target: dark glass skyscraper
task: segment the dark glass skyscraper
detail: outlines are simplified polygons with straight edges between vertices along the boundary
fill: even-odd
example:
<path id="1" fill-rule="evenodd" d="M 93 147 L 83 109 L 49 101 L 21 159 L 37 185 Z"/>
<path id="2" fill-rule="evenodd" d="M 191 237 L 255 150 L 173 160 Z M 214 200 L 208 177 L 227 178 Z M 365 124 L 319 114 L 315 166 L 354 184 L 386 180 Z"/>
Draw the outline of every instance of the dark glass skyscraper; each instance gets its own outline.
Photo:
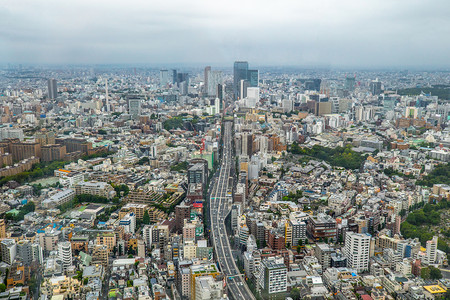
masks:
<path id="1" fill-rule="evenodd" d="M 233 76 L 234 74 L 233 89 L 234 99 L 236 100 L 242 98 L 240 94 L 240 84 L 241 80 L 247 80 L 248 78 L 248 62 L 244 61 L 236 61 L 234 64 L 234 69 Z"/>
<path id="2" fill-rule="evenodd" d="M 54 79 L 49 79 L 48 82 L 48 95 L 49 99 L 56 99 L 57 97 L 57 81 Z"/>
<path id="3" fill-rule="evenodd" d="M 248 70 L 247 79 L 249 82 L 249 86 L 252 87 L 258 87 L 259 75 L 259 71 L 257 70 Z"/>

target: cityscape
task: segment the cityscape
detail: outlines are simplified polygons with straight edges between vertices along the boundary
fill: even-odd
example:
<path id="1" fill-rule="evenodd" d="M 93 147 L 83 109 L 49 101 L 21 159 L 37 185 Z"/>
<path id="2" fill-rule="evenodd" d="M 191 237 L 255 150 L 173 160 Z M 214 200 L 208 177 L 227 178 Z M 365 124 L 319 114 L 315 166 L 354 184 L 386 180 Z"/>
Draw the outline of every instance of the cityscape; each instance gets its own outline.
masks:
<path id="1" fill-rule="evenodd" d="M 64 32 L 60 37 L 53 12 L 43 15 L 45 22 L 28 13 L 34 7 L 38 13 L 51 7 L 34 3 L 23 10 L 14 4 L 6 5 L 0 25 L 10 26 L 14 34 L 0 33 L 6 43 L 0 54 L 0 300 L 244 300 L 326 300 L 445 300 L 450 298 L 450 72 L 447 40 L 432 44 L 435 50 L 403 44 L 389 44 L 389 34 L 374 51 L 355 43 L 355 53 L 326 55 L 322 51 L 298 57 L 296 52 L 313 53 L 314 47 L 297 47 L 290 30 L 309 20 L 288 21 L 287 3 L 243 4 L 238 16 L 249 15 L 241 36 L 229 47 L 225 27 L 232 33 L 236 23 L 217 25 L 212 17 L 233 19 L 226 4 L 200 4 L 196 0 L 187 8 L 180 2 L 150 5 L 132 1 L 133 5 L 120 7 L 114 0 L 97 19 L 86 20 L 101 10 L 93 3 L 92 14 L 77 15 L 82 7 L 69 2 L 57 17 Z M 116 28 L 117 43 L 108 34 L 98 39 L 112 49 L 106 52 L 99 43 L 86 52 L 91 37 L 107 31 L 98 22 L 112 25 L 121 12 L 137 30 Z M 123 48 L 121 33 L 128 32 L 130 41 L 147 29 L 153 44 L 148 44 L 149 59 L 142 59 L 142 39 Z M 249 49 L 245 39 L 252 41 L 246 29 L 254 23 L 272 39 Z M 322 15 L 336 12 L 336 19 L 315 21 L 333 31 L 334 22 L 345 15 L 329 2 Z M 210 39 L 190 33 L 200 23 L 223 34 Z M 273 33 L 254 16 L 275 16 L 268 23 L 287 30 Z M 149 28 L 135 25 L 149 12 L 148 18 L 156 18 Z M 46 41 L 45 27 L 55 34 L 55 42 L 41 47 Z M 307 13 L 317 4 L 291 4 L 294 12 L 302 7 Z M 22 39 L 32 27 L 37 27 L 28 47 Z M 449 12 L 449 5 L 432 0 L 442 8 L 435 20 Z M 71 33 L 64 30 L 79 15 L 82 20 Z M 8 22 L 14 16 L 27 19 L 22 27 Z M 436 32 L 450 29 L 447 14 Z M 170 37 L 152 36 L 153 31 L 174 33 Z M 380 18 L 380 33 L 392 24 Z M 392 45 L 393 62 L 385 50 L 386 44 Z M 330 52 L 343 47 L 345 43 L 330 45 Z M 419 10 L 420 4 L 414 3 L 409 11 Z M 365 29 L 354 27 L 356 37 Z M 317 34 L 332 40 L 317 27 Z M 307 35 L 297 39 L 313 43 Z M 415 19 L 409 32 L 417 31 Z M 348 23 L 336 21 L 339 29 Z M 355 2 L 343 1 L 343 8 Z M 175 40 L 178 52 L 171 52 Z M 410 24 L 400 19 L 394 24 Z M 430 29 L 429 41 L 435 39 Z M 180 23 L 171 22 L 174 15 Z M 379 17 L 374 7 L 373 18 Z"/>

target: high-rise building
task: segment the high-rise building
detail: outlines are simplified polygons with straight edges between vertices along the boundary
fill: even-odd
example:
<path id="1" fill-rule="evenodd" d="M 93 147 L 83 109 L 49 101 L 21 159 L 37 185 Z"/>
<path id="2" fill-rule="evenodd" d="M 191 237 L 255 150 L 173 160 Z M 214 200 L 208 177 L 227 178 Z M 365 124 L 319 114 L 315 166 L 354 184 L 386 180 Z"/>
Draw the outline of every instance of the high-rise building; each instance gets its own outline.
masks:
<path id="1" fill-rule="evenodd" d="M 219 97 L 217 88 L 218 86 L 223 84 L 223 75 L 222 71 L 209 71 L 208 76 L 208 83 L 206 91 L 207 91 L 208 96 L 210 96 Z"/>
<path id="2" fill-rule="evenodd" d="M 178 77 L 177 74 L 177 70 L 173 69 L 172 72 L 172 84 L 176 84 L 177 82 Z"/>
<path id="3" fill-rule="evenodd" d="M 189 219 L 190 217 L 191 210 L 191 206 L 186 204 L 187 203 L 183 202 L 181 203 L 175 207 L 175 228 L 179 233 L 183 229 L 184 221 L 185 219 Z"/>
<path id="4" fill-rule="evenodd" d="M 109 102 L 108 85 L 108 81 L 109 80 L 105 79 L 105 103 L 106 109 L 105 107 L 106 112 L 109 112 L 110 110 L 109 106 Z"/>
<path id="5" fill-rule="evenodd" d="M 204 73 L 204 91 L 208 93 L 209 95 L 209 78 L 211 71 L 211 66 L 207 66 L 206 68 L 205 66 Z"/>
<path id="6" fill-rule="evenodd" d="M 32 244 L 30 240 L 20 240 L 17 244 L 17 257 L 19 257 L 25 265 L 30 265 L 33 260 L 33 253 Z"/>
<path id="7" fill-rule="evenodd" d="M 239 99 L 242 99 L 247 97 L 247 90 L 250 85 L 249 84 L 248 80 L 243 79 L 240 81 L 239 88 Z"/>
<path id="8" fill-rule="evenodd" d="M 135 99 L 130 99 L 128 100 L 128 104 L 129 114 L 133 116 L 133 118 L 137 118 L 141 113 L 141 99 L 139 99 L 133 98 Z"/>
<path id="9" fill-rule="evenodd" d="M 381 90 L 382 83 L 377 79 L 373 81 L 371 81 L 369 86 L 371 94 L 373 95 L 377 95 L 381 94 L 382 88 Z"/>
<path id="10" fill-rule="evenodd" d="M 165 87 L 169 82 L 169 71 L 165 69 L 161 69 L 163 70 L 160 70 L 160 85 L 161 87 Z"/>
<path id="11" fill-rule="evenodd" d="M 346 77 L 345 84 L 345 90 L 349 91 L 353 91 L 355 88 L 355 84 L 356 82 L 355 77 Z"/>
<path id="12" fill-rule="evenodd" d="M 58 256 L 62 263 L 64 270 L 67 270 L 71 265 L 72 267 L 72 250 L 71 243 L 69 242 L 59 242 L 58 245 Z"/>
<path id="13" fill-rule="evenodd" d="M 359 272 L 362 272 L 368 270 L 369 264 L 369 259 L 371 236 L 368 234 L 364 234 L 351 232 L 347 232 L 345 239 L 344 254 L 347 258 L 347 266 L 354 269 Z"/>
<path id="14" fill-rule="evenodd" d="M 259 270 L 258 282 L 260 286 L 262 291 L 262 295 L 264 299 L 275 299 L 278 293 L 278 295 L 287 291 L 287 268 L 284 263 L 284 259 L 281 257 L 269 257 L 269 258 L 262 260 L 260 265 Z"/>
<path id="15" fill-rule="evenodd" d="M 16 257 L 17 251 L 17 246 L 14 239 L 4 239 L 0 242 L 1 254 L 1 260 L 6 263 L 11 265 L 14 261 Z"/>
<path id="16" fill-rule="evenodd" d="M 259 83 L 259 71 L 257 70 L 248 70 L 247 77 L 248 82 L 250 87 L 258 87 Z"/>
<path id="17" fill-rule="evenodd" d="M 48 82 L 48 98 L 51 99 L 56 99 L 57 97 L 57 81 L 54 79 L 49 79 Z"/>
<path id="18" fill-rule="evenodd" d="M 247 80 L 248 78 L 248 62 L 244 61 L 237 61 L 234 63 L 234 67 L 233 74 L 234 75 L 233 82 L 233 86 L 234 98 L 235 100 L 243 98 L 241 95 L 240 91 L 241 80 Z"/>
<path id="19" fill-rule="evenodd" d="M 426 263 L 430 264 L 434 264 L 436 262 L 437 256 L 437 250 L 438 238 L 437 236 L 433 236 L 432 240 L 427 241 L 426 244 Z"/>

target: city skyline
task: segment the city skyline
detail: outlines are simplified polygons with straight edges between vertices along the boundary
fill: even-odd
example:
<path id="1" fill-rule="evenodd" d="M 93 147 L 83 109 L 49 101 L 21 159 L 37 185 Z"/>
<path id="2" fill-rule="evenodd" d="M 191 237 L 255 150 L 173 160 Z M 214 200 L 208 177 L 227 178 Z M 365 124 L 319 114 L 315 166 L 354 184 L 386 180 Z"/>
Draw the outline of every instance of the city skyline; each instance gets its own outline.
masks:
<path id="1" fill-rule="evenodd" d="M 345 68 L 418 68 L 427 69 L 446 68 L 450 66 L 447 57 L 450 42 L 443 37 L 448 36 L 450 5 L 444 1 L 412 1 L 364 3 L 353 1 L 311 3 L 267 2 L 228 3 L 224 4 L 195 1 L 185 2 L 173 1 L 162 4 L 145 3 L 138 1 L 132 1 L 126 5 L 101 1 L 90 3 L 79 1 L 67 4 L 49 0 L 46 4 L 30 2 L 26 5 L 9 2 L 0 13 L 0 23 L 3 29 L 0 37 L 2 64 L 12 63 L 53 64 L 138 64 L 163 65 L 172 62 L 190 65 L 230 66 L 236 60 L 251 61 L 253 66 L 291 66 Z"/>

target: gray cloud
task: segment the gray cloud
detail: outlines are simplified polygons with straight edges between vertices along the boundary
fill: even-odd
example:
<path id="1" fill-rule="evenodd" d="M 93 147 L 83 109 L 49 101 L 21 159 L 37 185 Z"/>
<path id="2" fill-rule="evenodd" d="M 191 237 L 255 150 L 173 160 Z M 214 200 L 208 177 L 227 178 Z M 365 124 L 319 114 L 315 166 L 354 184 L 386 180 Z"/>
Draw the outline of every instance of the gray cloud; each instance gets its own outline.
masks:
<path id="1" fill-rule="evenodd" d="M 301 0 L 227 1 L 189 0 L 159 1 L 132 0 L 124 1 L 86 0 L 70 1 L 0 0 L 0 62 L 35 63 L 146 63 L 150 64 L 179 63 L 204 63 L 229 66 L 234 60 L 243 59 L 250 61 L 252 65 L 323 65 L 357 67 L 440 67 L 450 67 L 449 51 L 450 47 L 450 2 L 446 0 L 351 0 L 323 0 L 309 1 Z"/>

